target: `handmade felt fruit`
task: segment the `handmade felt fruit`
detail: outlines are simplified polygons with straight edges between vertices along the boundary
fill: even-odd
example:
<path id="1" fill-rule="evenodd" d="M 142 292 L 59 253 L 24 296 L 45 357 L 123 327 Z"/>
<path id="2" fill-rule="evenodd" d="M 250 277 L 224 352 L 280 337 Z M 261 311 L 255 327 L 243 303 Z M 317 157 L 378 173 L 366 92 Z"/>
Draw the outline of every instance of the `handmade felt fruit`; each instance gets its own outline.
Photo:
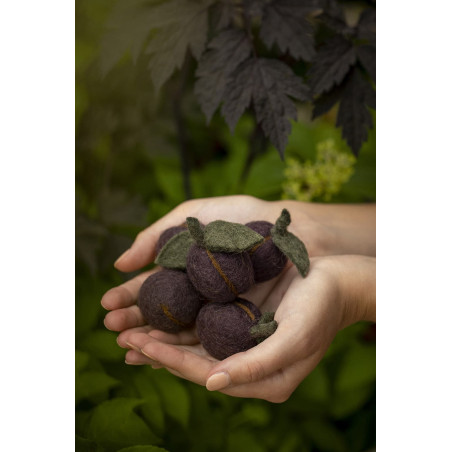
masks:
<path id="1" fill-rule="evenodd" d="M 273 242 L 271 231 L 274 225 L 272 223 L 265 221 L 253 221 L 245 225 L 264 237 L 264 241 L 258 244 L 249 251 L 254 271 L 254 278 L 256 283 L 267 281 L 279 275 L 286 265 L 288 258 Z"/>
<path id="2" fill-rule="evenodd" d="M 255 346 L 260 342 L 272 334 L 277 329 L 277 323 L 273 319 L 273 313 L 266 313 L 262 315 L 259 309 L 252 303 L 243 299 L 237 298 L 234 302 L 226 303 L 208 303 L 201 308 L 196 320 L 196 328 L 199 339 L 203 346 L 210 355 L 217 359 L 222 360 L 236 353 L 245 351 Z"/>
<path id="3" fill-rule="evenodd" d="M 189 249 L 186 260 L 186 268 L 188 276 L 193 285 L 207 300 L 217 302 L 230 302 L 249 289 L 254 283 L 254 273 L 250 256 L 246 251 L 262 241 L 263 237 L 243 225 L 219 220 L 209 223 L 202 229 L 197 219 L 189 217 L 187 223 L 190 234 L 196 243 Z"/>
<path id="4" fill-rule="evenodd" d="M 174 226 L 167 229 L 161 234 L 158 240 L 155 249 L 156 247 L 156 254 L 159 254 L 165 244 L 173 237 L 181 232 L 186 231 L 187 231 L 187 227 L 185 222 L 183 225 L 178 226 Z"/>
<path id="5" fill-rule="evenodd" d="M 143 316 L 148 324 L 155 328 L 171 333 L 176 333 L 193 325 L 197 315 L 203 304 L 202 299 L 189 280 L 186 273 L 180 271 L 165 269 L 162 270 L 149 276 L 142 285 L 139 292 L 137 304 Z"/>

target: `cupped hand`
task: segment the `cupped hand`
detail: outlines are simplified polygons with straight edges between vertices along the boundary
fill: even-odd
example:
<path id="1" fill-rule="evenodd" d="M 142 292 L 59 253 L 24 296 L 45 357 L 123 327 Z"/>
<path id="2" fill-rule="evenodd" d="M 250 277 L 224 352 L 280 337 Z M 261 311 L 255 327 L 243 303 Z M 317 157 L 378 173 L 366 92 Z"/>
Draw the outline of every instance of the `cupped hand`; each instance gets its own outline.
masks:
<path id="1" fill-rule="evenodd" d="M 258 305 L 262 311 L 276 311 L 275 318 L 279 324 L 276 332 L 260 344 L 245 352 L 236 354 L 222 361 L 212 358 L 199 343 L 193 330 L 174 335 L 155 330 L 144 324 L 144 320 L 133 304 L 140 281 L 130 281 L 120 289 L 124 295 L 121 308 L 107 315 L 106 322 L 107 327 L 114 327 L 116 321 L 124 329 L 117 339 L 120 346 L 132 348 L 127 352 L 126 361 L 130 364 L 148 364 L 156 368 L 165 367 L 174 374 L 206 387 L 210 390 L 218 390 L 231 396 L 261 398 L 273 402 L 284 402 L 300 383 L 316 366 L 339 330 L 350 324 L 360 320 L 374 320 L 375 313 L 374 300 L 375 259 L 358 256 L 342 256 L 313 259 L 308 277 L 303 279 L 293 266 L 289 266 L 279 277 L 258 285 L 242 296 Z M 125 306 L 127 297 L 129 305 Z"/>
<path id="2" fill-rule="evenodd" d="M 300 207 L 300 203 L 293 201 L 266 201 L 247 195 L 228 196 L 190 200 L 179 205 L 166 215 L 138 234 L 130 249 L 121 255 L 115 263 L 117 269 L 124 272 L 130 272 L 140 269 L 153 262 L 156 256 L 155 247 L 160 234 L 169 227 L 183 224 L 188 216 L 195 217 L 202 223 L 206 224 L 218 219 L 244 224 L 251 221 L 263 220 L 275 223 L 283 208 L 287 208 L 291 212 L 292 222 L 287 228 L 304 242 L 311 257 L 326 253 L 322 248 L 322 244 L 331 234 L 327 227 L 323 226 L 317 222 Z"/>

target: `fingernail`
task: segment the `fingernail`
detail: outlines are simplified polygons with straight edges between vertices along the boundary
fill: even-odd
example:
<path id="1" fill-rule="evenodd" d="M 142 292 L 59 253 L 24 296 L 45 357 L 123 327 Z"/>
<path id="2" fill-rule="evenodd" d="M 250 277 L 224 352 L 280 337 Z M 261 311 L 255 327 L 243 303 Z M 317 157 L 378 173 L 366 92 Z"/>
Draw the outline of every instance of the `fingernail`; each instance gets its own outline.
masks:
<path id="1" fill-rule="evenodd" d="M 128 346 L 132 349 L 136 351 L 141 353 L 141 349 L 138 347 L 128 342 L 126 342 L 127 346 Z"/>
<path id="2" fill-rule="evenodd" d="M 150 359 L 157 363 L 159 362 L 153 357 L 148 354 L 141 349 L 142 350 L 139 350 L 141 353 Z"/>
<path id="3" fill-rule="evenodd" d="M 206 385 L 207 390 L 211 391 L 215 391 L 223 389 L 230 385 L 231 381 L 229 374 L 226 372 L 220 372 L 215 374 L 208 378 Z"/>
<path id="4" fill-rule="evenodd" d="M 116 267 L 117 264 L 127 255 L 128 255 L 131 249 L 130 248 L 128 249 L 115 261 L 114 266 Z"/>
<path id="5" fill-rule="evenodd" d="M 130 365 L 135 365 L 139 366 L 137 365 L 143 365 L 140 363 L 133 363 L 126 360 L 125 359 L 125 364 Z"/>

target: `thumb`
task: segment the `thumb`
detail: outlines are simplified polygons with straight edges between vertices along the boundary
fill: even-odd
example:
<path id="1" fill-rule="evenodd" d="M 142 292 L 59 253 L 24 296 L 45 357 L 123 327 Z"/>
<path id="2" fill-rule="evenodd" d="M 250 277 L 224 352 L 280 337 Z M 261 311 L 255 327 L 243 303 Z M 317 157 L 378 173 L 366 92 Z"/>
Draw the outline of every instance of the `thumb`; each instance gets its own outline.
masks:
<path id="1" fill-rule="evenodd" d="M 113 265 L 120 271 L 129 272 L 137 270 L 153 262 L 156 256 L 155 248 L 158 240 L 162 232 L 171 227 L 182 224 L 186 218 L 185 212 L 181 209 L 176 208 L 144 230 L 139 233 L 135 239 L 131 247 L 122 254 Z"/>
<path id="2" fill-rule="evenodd" d="M 239 353 L 231 356 L 222 361 L 211 370 L 207 376 L 206 388 L 211 391 L 223 390 L 227 387 L 251 383 L 261 380 L 280 369 L 287 367 L 304 355 L 302 350 L 296 350 L 294 343 L 300 343 L 295 329 L 291 326 L 291 322 L 281 322 L 275 332 L 268 338 L 256 346 L 245 352 Z"/>

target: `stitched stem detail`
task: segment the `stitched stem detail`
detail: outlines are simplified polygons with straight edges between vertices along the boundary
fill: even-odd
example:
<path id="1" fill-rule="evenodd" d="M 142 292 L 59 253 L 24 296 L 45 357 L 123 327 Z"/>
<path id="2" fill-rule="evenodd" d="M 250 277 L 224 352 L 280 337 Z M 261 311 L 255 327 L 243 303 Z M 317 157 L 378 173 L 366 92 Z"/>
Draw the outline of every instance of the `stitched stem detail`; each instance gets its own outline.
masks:
<path id="1" fill-rule="evenodd" d="M 246 313 L 250 318 L 253 322 L 255 320 L 255 316 L 248 307 L 243 304 L 239 302 L 234 302 L 234 304 L 238 306 L 246 312 Z"/>
<path id="2" fill-rule="evenodd" d="M 223 271 L 221 267 L 211 252 L 207 249 L 206 250 L 207 254 L 211 261 L 214 267 L 226 283 L 229 288 L 234 295 L 239 296 L 238 292 L 235 287 Z"/>
<path id="3" fill-rule="evenodd" d="M 173 316 L 166 305 L 162 304 L 160 304 L 160 306 L 165 316 L 175 323 L 181 326 L 186 326 L 186 324 L 180 321 Z"/>
<path id="4" fill-rule="evenodd" d="M 266 236 L 264 239 L 264 241 L 254 246 L 249 252 L 250 255 L 254 253 L 258 248 L 270 239 L 271 239 L 271 236 Z"/>

